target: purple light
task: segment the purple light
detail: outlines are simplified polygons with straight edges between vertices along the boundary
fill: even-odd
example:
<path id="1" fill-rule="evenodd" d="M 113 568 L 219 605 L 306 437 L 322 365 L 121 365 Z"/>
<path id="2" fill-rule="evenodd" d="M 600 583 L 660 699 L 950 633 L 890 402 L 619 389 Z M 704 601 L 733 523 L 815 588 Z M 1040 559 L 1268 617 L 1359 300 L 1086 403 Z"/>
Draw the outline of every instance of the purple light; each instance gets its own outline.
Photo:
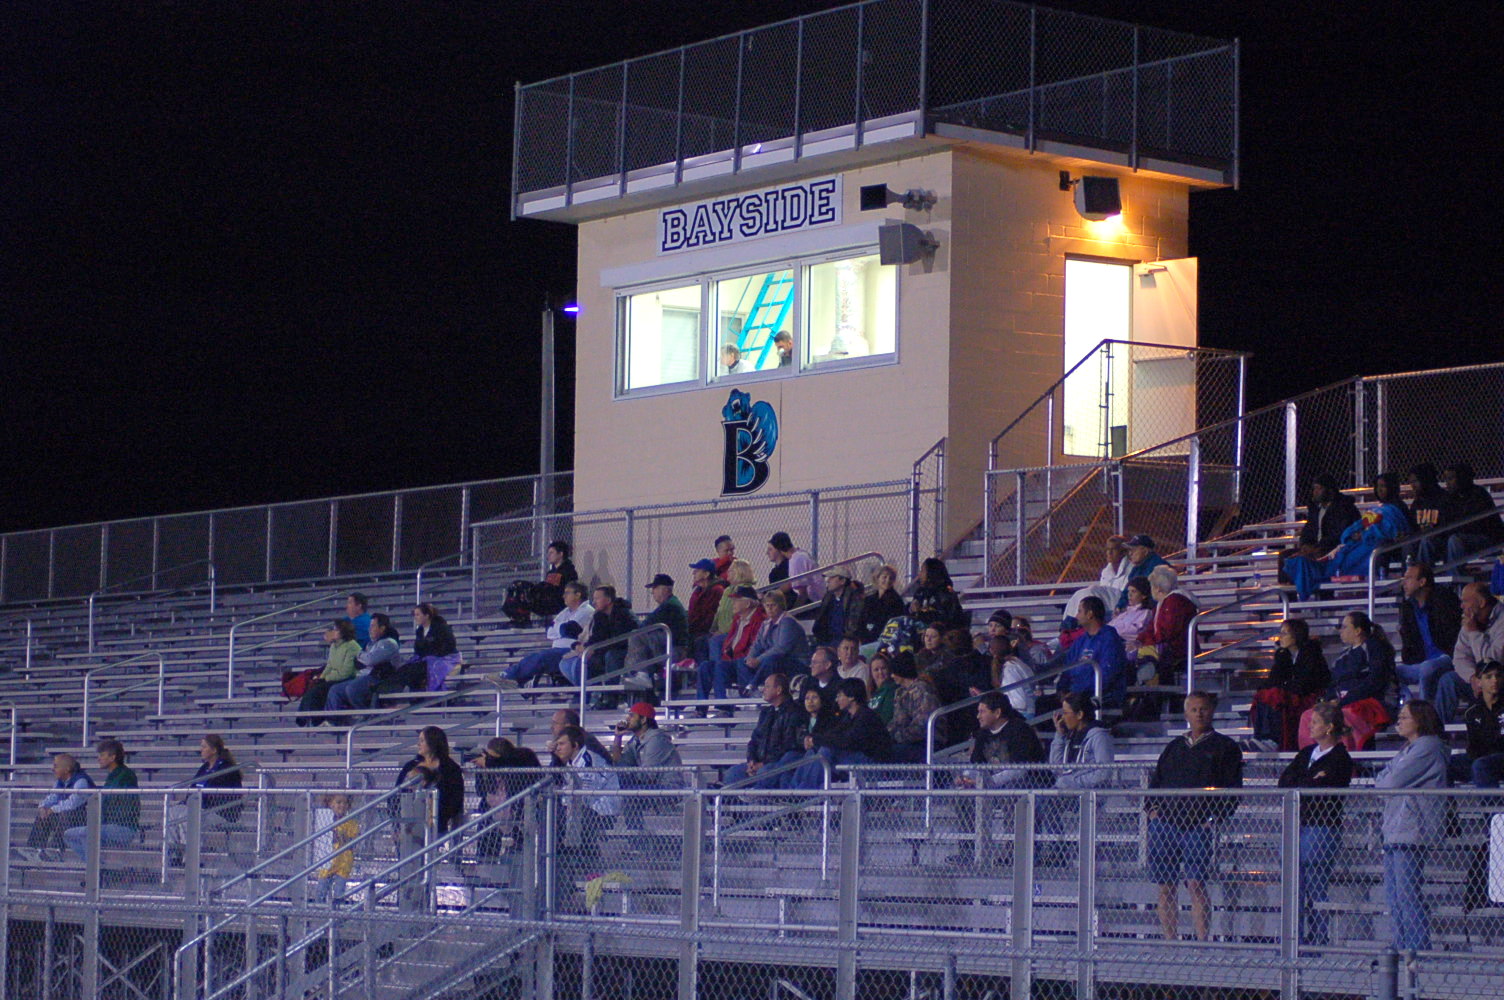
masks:
<path id="1" fill-rule="evenodd" d="M 577 315 L 582 311 L 580 306 L 577 304 L 572 303 L 562 306 L 562 312 L 573 315 Z"/>

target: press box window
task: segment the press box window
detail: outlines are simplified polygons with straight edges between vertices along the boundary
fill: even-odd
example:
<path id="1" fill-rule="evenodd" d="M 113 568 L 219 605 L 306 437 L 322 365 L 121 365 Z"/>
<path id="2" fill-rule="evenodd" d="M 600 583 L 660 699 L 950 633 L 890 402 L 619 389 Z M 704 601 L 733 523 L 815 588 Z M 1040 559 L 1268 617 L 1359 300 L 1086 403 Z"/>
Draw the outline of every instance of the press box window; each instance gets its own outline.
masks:
<path id="1" fill-rule="evenodd" d="M 717 378 L 791 366 L 793 361 L 792 337 L 797 296 L 793 268 L 715 281 L 713 285 L 715 308 L 717 349 L 711 376 Z"/>
<path id="2" fill-rule="evenodd" d="M 624 331 L 623 344 L 626 362 L 624 367 L 623 388 L 626 392 L 653 387 L 697 380 L 700 376 L 700 339 L 702 307 L 702 286 L 696 284 L 681 287 L 642 292 L 625 297 L 621 306 Z"/>
<path id="3" fill-rule="evenodd" d="M 876 254 L 817 263 L 807 267 L 807 292 L 805 297 L 806 365 L 815 366 L 863 357 L 894 354 L 896 341 L 896 268 L 882 265 Z"/>

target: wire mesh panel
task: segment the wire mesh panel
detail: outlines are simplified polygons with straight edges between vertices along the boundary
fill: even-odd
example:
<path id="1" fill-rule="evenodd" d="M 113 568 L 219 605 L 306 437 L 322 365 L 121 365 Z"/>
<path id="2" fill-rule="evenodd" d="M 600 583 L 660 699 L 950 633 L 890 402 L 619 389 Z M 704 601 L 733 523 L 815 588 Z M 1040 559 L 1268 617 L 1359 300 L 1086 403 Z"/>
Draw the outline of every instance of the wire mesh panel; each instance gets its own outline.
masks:
<path id="1" fill-rule="evenodd" d="M 267 575 L 267 532 L 268 516 L 266 508 L 245 508 L 214 513 L 214 561 L 218 583 L 227 586 L 264 581 Z"/>
<path id="2" fill-rule="evenodd" d="M 52 597 L 85 596 L 100 587 L 100 567 L 102 532 L 98 525 L 58 529 L 55 534 L 55 567 Z"/>
<path id="3" fill-rule="evenodd" d="M 206 574 L 201 565 L 177 570 L 209 557 L 210 516 L 206 513 L 158 518 L 157 543 L 157 577 L 153 582 L 155 587 L 170 588 L 179 587 L 203 579 Z"/>
<path id="4" fill-rule="evenodd" d="M 5 539 L 3 582 L 5 601 L 13 601 L 43 599 L 48 596 L 50 531 L 11 533 Z"/>
<path id="5" fill-rule="evenodd" d="M 625 140 L 623 169 L 628 172 L 673 161 L 676 157 L 678 101 L 682 55 L 680 50 L 631 61 L 627 64 L 627 90 L 624 127 Z"/>
<path id="6" fill-rule="evenodd" d="M 394 569 L 392 547 L 395 518 L 393 499 L 390 494 L 347 498 L 337 501 L 335 506 L 337 519 L 335 535 L 334 570 L 336 575 L 389 572 Z"/>
<path id="7" fill-rule="evenodd" d="M 1458 429 L 1476 426 L 1478 402 L 1504 397 L 1504 365 L 1487 365 L 1461 369 L 1363 379 L 1364 411 L 1367 417 L 1363 443 L 1367 459 L 1367 478 L 1387 470 L 1403 474 L 1415 464 L 1429 462 L 1440 468 L 1456 462 L 1470 463 L 1478 477 L 1504 476 L 1504 457 L 1489 434 L 1458 434 Z"/>
<path id="8" fill-rule="evenodd" d="M 749 32 L 742 39 L 738 142 L 755 150 L 758 144 L 791 136 L 794 132 L 795 103 L 802 89 L 789 86 L 800 75 L 798 25 L 785 23 Z"/>
<path id="9" fill-rule="evenodd" d="M 105 586 L 115 586 L 130 580 L 137 579 L 151 572 L 153 552 L 153 522 L 150 518 L 113 522 L 107 526 L 107 549 Z"/>
<path id="10" fill-rule="evenodd" d="M 410 570 L 459 551 L 465 543 L 461 533 L 461 517 L 463 506 L 463 492 L 459 489 L 439 489 L 406 491 L 401 494 L 401 510 L 398 569 Z"/>

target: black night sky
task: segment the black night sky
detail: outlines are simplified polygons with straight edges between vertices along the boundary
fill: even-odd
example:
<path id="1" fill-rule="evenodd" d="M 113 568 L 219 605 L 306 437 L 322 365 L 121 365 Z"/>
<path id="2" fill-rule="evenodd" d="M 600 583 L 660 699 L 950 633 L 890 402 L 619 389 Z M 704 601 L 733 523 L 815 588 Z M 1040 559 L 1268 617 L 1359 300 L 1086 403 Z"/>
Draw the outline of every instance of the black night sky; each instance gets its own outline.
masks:
<path id="1" fill-rule="evenodd" d="M 5 471 L 0 530 L 535 472 L 539 306 L 547 293 L 567 294 L 574 285 L 574 230 L 560 225 L 508 222 L 513 86 L 837 5 L 819 0 L 600 2 L 150 3 L 11 0 L 0 9 L 0 343 Z M 1306 4 L 1059 0 L 1058 6 L 1243 41 L 1243 189 L 1194 196 L 1190 251 L 1201 258 L 1202 343 L 1255 351 L 1250 400 L 1258 404 L 1350 375 L 1504 358 L 1495 307 L 1500 257 L 1495 149 L 1504 21 L 1495 2 L 1460 0 L 1447 6 L 1345 0 Z M 564 335 L 561 435 L 570 435 L 569 337 Z"/>

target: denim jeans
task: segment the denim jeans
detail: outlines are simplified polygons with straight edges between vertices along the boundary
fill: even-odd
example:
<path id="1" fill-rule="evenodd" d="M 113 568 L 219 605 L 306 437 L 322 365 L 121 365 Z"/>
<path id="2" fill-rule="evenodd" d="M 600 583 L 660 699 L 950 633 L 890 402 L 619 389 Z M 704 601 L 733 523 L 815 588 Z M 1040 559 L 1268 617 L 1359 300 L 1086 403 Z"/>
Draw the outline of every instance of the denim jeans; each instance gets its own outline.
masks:
<path id="1" fill-rule="evenodd" d="M 1301 909 L 1306 915 L 1306 931 L 1304 943 L 1315 945 L 1329 944 L 1329 917 L 1326 912 L 1316 909 L 1314 905 L 1327 901 L 1330 875 L 1341 841 L 1340 829 L 1335 826 L 1302 826 L 1300 832 L 1299 857 L 1301 876 Z"/>
<path id="2" fill-rule="evenodd" d="M 1423 870 L 1427 849 L 1421 845 L 1400 845 L 1386 845 L 1383 850 L 1383 879 L 1392 927 L 1392 945 L 1396 951 L 1425 950 L 1430 948 L 1429 917 L 1423 893 Z"/>
<path id="3" fill-rule="evenodd" d="M 820 789 L 823 785 L 824 768 L 819 758 L 829 762 L 832 768 L 847 765 L 859 765 L 873 763 L 872 759 L 865 754 L 855 751 L 839 751 L 825 746 L 809 753 L 807 762 L 793 771 L 793 779 L 788 786 L 796 789 L 809 790 Z"/>
<path id="4" fill-rule="evenodd" d="M 1450 655 L 1443 653 L 1436 656 L 1412 664 L 1396 662 L 1395 667 L 1399 680 L 1408 685 L 1417 685 L 1419 689 L 1419 696 L 1429 701 L 1434 701 L 1437 679 L 1443 674 L 1454 669 Z"/>
<path id="5" fill-rule="evenodd" d="M 367 671 L 351 679 L 337 683 L 330 688 L 327 697 L 325 708 L 331 711 L 340 710 L 363 709 L 371 707 L 373 693 L 376 682 L 371 672 Z"/>
<path id="6" fill-rule="evenodd" d="M 568 647 L 557 647 L 530 653 L 504 670 L 502 675 L 523 684 L 542 673 L 557 671 L 561 660 L 569 653 Z"/>
<path id="7" fill-rule="evenodd" d="M 100 828 L 100 841 L 102 846 L 106 848 L 124 846 L 135 840 L 139 833 L 138 828 L 104 822 Z M 63 836 L 64 844 L 82 859 L 87 862 L 86 847 L 88 830 L 86 826 L 74 826 L 64 831 Z"/>
<path id="8" fill-rule="evenodd" d="M 1472 762 L 1471 771 L 1471 779 L 1474 786 L 1480 788 L 1498 788 L 1504 781 L 1504 753 L 1497 753 L 1478 758 Z"/>

